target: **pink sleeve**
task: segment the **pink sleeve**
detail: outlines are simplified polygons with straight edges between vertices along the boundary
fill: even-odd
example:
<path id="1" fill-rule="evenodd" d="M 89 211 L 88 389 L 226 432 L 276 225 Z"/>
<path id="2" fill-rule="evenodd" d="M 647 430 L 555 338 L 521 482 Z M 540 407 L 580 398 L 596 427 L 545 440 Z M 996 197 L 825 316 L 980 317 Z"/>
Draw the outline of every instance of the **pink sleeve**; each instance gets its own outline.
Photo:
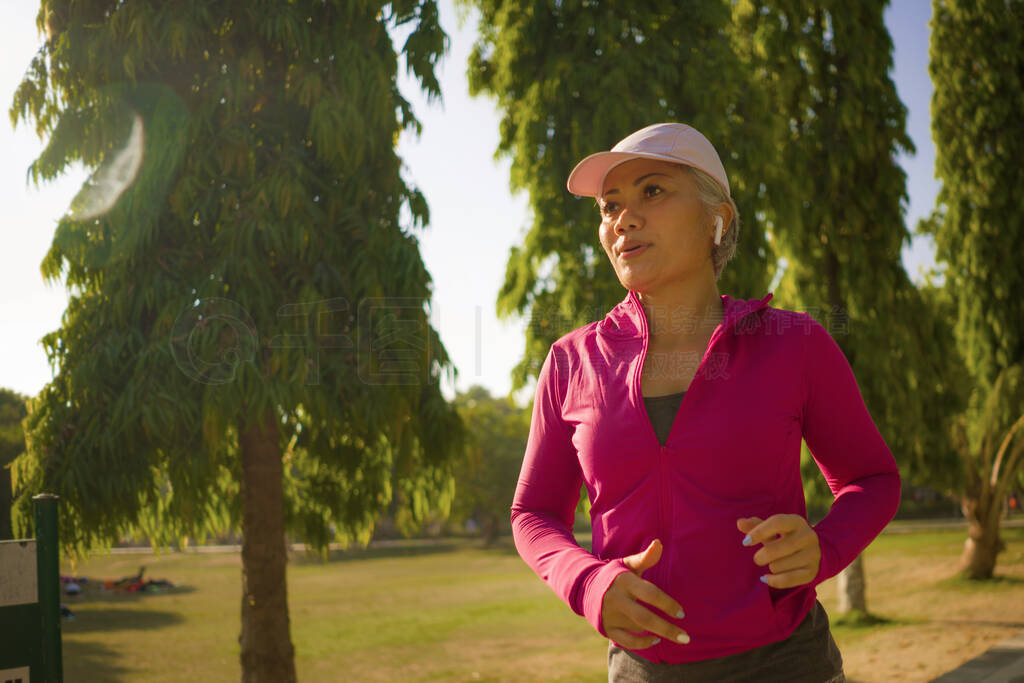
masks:
<path id="1" fill-rule="evenodd" d="M 573 536 L 572 527 L 582 481 L 582 474 L 572 441 L 570 429 L 561 416 L 561 398 L 564 394 L 567 361 L 564 353 L 552 346 L 539 374 L 527 447 L 511 510 L 511 521 L 516 548 L 523 559 L 575 613 L 585 617 L 601 635 L 607 637 L 601 622 L 601 610 L 604 594 L 616 576 L 628 570 L 620 560 L 604 561 L 580 547 Z"/>
<path id="2" fill-rule="evenodd" d="M 822 554 L 819 572 L 810 585 L 816 585 L 840 572 L 858 556 L 894 517 L 899 504 L 901 484 L 895 460 L 868 412 L 851 368 L 840 347 L 823 326 L 809 317 L 808 334 L 804 337 L 803 379 L 804 383 L 803 436 L 834 497 L 830 512 L 814 528 L 818 535 Z"/>

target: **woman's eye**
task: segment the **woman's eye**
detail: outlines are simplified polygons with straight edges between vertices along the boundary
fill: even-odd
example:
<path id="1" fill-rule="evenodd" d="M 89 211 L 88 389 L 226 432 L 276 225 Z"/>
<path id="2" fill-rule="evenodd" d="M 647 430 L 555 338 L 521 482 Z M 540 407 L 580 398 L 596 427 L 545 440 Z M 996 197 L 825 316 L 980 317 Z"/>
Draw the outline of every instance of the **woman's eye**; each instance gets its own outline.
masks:
<path id="1" fill-rule="evenodd" d="M 601 208 L 602 213 L 606 215 L 612 215 L 618 211 L 618 204 L 614 202 L 606 202 Z"/>
<path id="2" fill-rule="evenodd" d="M 658 195 L 663 191 L 661 187 L 653 184 L 645 186 L 644 190 L 645 196 L 652 197 Z"/>

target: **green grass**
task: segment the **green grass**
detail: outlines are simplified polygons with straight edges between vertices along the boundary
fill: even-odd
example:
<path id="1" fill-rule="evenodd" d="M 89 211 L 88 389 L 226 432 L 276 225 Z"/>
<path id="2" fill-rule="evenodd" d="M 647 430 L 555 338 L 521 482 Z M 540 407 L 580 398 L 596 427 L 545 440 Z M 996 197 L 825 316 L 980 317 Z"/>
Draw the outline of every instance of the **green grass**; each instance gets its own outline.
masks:
<path id="1" fill-rule="evenodd" d="M 569 611 L 510 549 L 483 550 L 466 541 L 412 554 L 398 550 L 332 557 L 326 564 L 300 556 L 292 558 L 288 572 L 291 628 L 299 680 L 503 680 L 516 679 L 605 680 L 605 645 L 587 623 Z M 237 555 L 164 554 L 99 556 L 76 568 L 77 575 L 110 579 L 132 574 L 144 563 L 147 578 L 166 578 L 182 588 L 160 595 L 91 594 L 65 600 L 75 611 L 76 619 L 63 624 L 65 673 L 68 681 L 124 681 L 237 680 L 241 561 Z"/>
<path id="2" fill-rule="evenodd" d="M 299 679 L 304 681 L 377 680 L 465 681 L 606 680 L 606 642 L 553 595 L 508 546 L 486 550 L 463 540 L 431 548 L 415 547 L 332 554 L 327 563 L 301 555 L 291 557 L 288 572 L 291 630 Z M 164 594 L 123 595 L 89 590 L 84 596 L 64 600 L 75 611 L 76 620 L 62 623 L 66 681 L 237 681 L 241 567 L 238 554 L 161 554 L 97 556 L 75 568 L 76 574 L 104 580 L 132 574 L 144 563 L 148 578 L 167 578 L 179 587 Z M 955 564 L 964 540 L 962 530 L 881 535 L 865 554 L 871 612 L 885 621 L 865 626 L 833 620 L 833 632 L 848 664 L 847 673 L 858 679 L 858 653 L 871 651 L 877 639 L 909 638 L 942 624 L 950 605 L 957 605 L 956 619 L 1013 625 L 1013 619 L 999 607 L 1024 604 L 1024 529 L 1008 529 L 1004 534 L 1008 547 L 997 569 L 1000 580 L 984 585 L 955 579 Z M 834 617 L 835 599 L 831 580 L 819 587 L 819 597 Z"/>

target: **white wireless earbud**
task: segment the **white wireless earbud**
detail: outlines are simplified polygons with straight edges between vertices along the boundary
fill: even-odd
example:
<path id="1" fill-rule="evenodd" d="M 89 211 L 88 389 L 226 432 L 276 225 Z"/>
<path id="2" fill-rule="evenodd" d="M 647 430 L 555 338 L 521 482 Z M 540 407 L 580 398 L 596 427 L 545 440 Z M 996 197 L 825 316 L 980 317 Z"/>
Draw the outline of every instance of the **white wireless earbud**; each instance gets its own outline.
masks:
<path id="1" fill-rule="evenodd" d="M 715 216 L 715 220 L 716 230 L 715 234 L 714 243 L 717 245 L 721 243 L 722 234 L 723 228 L 723 220 L 721 216 Z"/>

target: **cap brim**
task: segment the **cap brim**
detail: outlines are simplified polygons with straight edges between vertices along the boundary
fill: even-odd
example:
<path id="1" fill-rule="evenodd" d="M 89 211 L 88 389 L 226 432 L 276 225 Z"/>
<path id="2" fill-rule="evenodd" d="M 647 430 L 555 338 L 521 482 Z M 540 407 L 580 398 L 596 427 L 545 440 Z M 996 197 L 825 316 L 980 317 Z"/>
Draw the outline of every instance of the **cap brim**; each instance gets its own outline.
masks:
<path id="1" fill-rule="evenodd" d="M 570 174 L 567 181 L 567 187 L 570 192 L 577 196 L 596 197 L 600 195 L 606 175 L 616 166 L 632 159 L 641 158 L 660 160 L 681 165 L 685 165 L 680 159 L 671 156 L 653 153 L 605 151 L 590 155 L 579 162 Z"/>

